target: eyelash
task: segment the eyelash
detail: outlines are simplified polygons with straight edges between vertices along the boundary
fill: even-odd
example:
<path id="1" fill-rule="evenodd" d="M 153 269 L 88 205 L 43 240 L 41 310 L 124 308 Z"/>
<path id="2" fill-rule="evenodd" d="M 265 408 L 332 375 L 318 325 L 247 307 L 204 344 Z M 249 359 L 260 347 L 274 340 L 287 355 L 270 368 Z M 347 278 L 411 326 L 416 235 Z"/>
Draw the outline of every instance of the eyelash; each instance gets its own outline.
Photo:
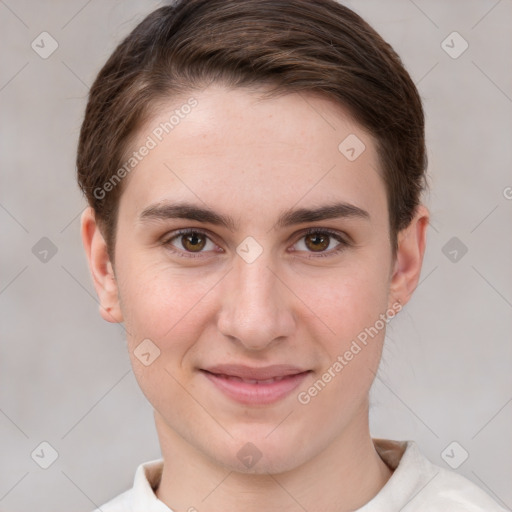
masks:
<path id="1" fill-rule="evenodd" d="M 319 234 L 328 235 L 338 241 L 340 246 L 327 252 L 311 253 L 314 256 L 309 256 L 306 258 L 330 257 L 338 254 L 351 244 L 337 232 L 326 228 L 309 228 L 306 230 L 301 232 L 301 235 L 297 242 L 308 235 L 313 234 Z M 174 239 L 187 234 L 200 234 L 206 237 L 212 241 L 207 232 L 197 228 L 184 228 L 171 233 L 171 236 L 167 237 L 162 243 L 172 252 L 181 257 L 188 258 L 198 258 L 203 257 L 201 252 L 197 253 L 176 249 L 171 243 Z M 301 251 L 292 251 L 296 253 Z"/>

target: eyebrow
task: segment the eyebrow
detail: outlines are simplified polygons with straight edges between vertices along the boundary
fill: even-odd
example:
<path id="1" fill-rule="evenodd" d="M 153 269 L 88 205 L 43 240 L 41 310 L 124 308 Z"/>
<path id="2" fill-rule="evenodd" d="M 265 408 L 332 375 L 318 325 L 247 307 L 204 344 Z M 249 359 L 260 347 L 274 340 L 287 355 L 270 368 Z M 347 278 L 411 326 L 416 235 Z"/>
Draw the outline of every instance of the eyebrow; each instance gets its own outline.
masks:
<path id="1" fill-rule="evenodd" d="M 160 202 L 144 209 L 138 217 L 141 222 L 157 220 L 180 219 L 188 219 L 225 227 L 232 232 L 236 230 L 237 224 L 233 217 L 216 212 L 207 207 L 200 207 L 192 203 L 182 202 Z M 337 202 L 314 208 L 289 209 L 282 212 L 274 226 L 278 229 L 298 224 L 337 218 L 358 218 L 369 221 L 370 216 L 367 211 L 357 206 L 344 202 Z"/>

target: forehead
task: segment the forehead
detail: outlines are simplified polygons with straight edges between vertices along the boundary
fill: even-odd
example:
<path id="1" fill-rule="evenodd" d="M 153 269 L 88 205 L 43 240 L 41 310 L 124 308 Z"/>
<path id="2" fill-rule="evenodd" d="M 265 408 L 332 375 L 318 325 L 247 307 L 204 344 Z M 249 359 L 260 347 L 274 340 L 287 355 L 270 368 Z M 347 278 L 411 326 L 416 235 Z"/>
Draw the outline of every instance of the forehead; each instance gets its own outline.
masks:
<path id="1" fill-rule="evenodd" d="M 139 152 L 136 164 L 127 177 L 119 211 L 134 216 L 151 203 L 175 198 L 191 200 L 225 210 L 237 208 L 236 214 L 269 215 L 300 202 L 300 206 L 343 200 L 369 210 L 387 209 L 385 189 L 381 176 L 373 137 L 354 121 L 344 108 L 333 101 L 312 93 L 296 93 L 262 99 L 262 90 L 230 89 L 217 84 L 200 91 L 159 103 L 152 116 L 138 132 L 129 152 Z M 142 151 L 144 145 L 151 149 Z"/>

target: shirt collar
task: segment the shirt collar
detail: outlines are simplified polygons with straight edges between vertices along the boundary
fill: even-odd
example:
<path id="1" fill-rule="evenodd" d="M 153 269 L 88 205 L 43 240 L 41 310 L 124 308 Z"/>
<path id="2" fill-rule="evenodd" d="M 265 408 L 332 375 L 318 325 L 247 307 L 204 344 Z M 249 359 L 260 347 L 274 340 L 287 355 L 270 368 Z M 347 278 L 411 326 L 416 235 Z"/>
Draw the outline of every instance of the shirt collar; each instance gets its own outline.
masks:
<path id="1" fill-rule="evenodd" d="M 367 503 L 357 510 L 357 512 L 373 512 L 379 510 L 402 510 L 439 472 L 440 468 L 436 468 L 429 460 L 425 458 L 414 441 L 400 441 L 372 438 L 375 448 L 380 457 L 393 471 L 391 477 L 376 495 Z"/>
<path id="2" fill-rule="evenodd" d="M 135 511 L 156 512 L 168 512 L 172 510 L 156 497 L 154 490 L 158 487 L 162 474 L 164 461 L 161 459 L 156 459 L 139 465 L 135 473 L 133 491 L 133 507 Z"/>
<path id="3" fill-rule="evenodd" d="M 423 480 L 417 478 L 418 468 L 423 476 L 435 476 L 434 468 L 422 455 L 414 441 L 398 441 L 374 438 L 373 442 L 376 450 L 383 461 L 393 470 L 393 474 L 385 485 L 373 499 L 357 511 L 362 512 L 373 510 L 379 510 L 379 504 L 386 505 L 386 511 L 391 504 L 402 505 L 408 496 L 413 496 L 420 490 L 419 486 L 424 484 Z M 154 491 L 159 485 L 163 469 L 164 459 L 155 459 L 139 465 L 135 474 L 133 490 L 133 504 L 136 511 L 143 510 L 147 512 L 174 512 L 157 498 Z"/>

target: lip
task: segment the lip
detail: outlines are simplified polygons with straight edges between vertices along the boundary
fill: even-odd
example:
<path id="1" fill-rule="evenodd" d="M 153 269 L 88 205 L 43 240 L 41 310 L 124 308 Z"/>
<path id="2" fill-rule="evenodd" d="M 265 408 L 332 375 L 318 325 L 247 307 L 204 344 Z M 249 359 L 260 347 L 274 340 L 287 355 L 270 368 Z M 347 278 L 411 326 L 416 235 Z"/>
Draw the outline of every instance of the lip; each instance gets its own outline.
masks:
<path id="1" fill-rule="evenodd" d="M 269 404 L 279 401 L 288 395 L 299 386 L 311 371 L 289 365 L 275 365 L 264 367 L 251 367 L 240 365 L 218 365 L 204 369 L 200 372 L 224 394 L 237 402 L 248 405 Z"/>
<path id="2" fill-rule="evenodd" d="M 253 367 L 237 364 L 222 364 L 204 368 L 204 370 L 215 374 L 219 374 L 237 377 L 244 379 L 264 380 L 279 377 L 295 375 L 309 370 L 295 366 L 284 364 L 266 366 L 264 367 Z"/>

